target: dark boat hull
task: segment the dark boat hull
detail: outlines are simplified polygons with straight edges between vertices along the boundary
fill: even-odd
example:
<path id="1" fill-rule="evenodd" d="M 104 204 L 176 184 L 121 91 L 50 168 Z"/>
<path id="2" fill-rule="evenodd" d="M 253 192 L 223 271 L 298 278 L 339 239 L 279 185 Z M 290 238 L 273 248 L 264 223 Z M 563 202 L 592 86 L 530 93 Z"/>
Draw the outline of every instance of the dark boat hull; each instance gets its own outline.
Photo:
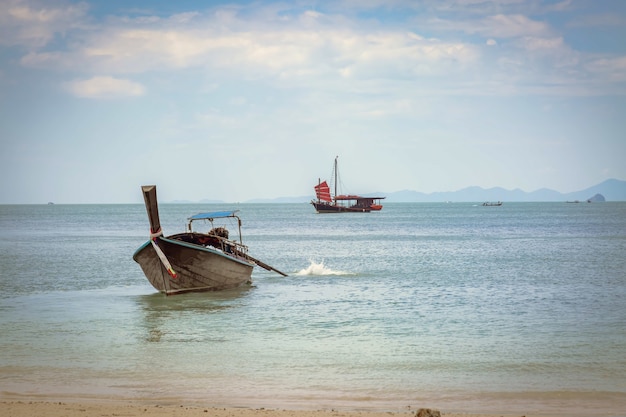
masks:
<path id="1" fill-rule="evenodd" d="M 244 259 L 234 257 L 219 250 L 177 240 L 160 237 L 157 241 L 160 248 L 167 258 L 176 274 L 176 278 L 170 276 L 149 240 L 133 254 L 133 259 L 139 264 L 147 278 L 154 288 L 165 294 L 172 294 L 188 292 L 213 291 L 235 288 L 251 281 L 251 276 L 254 264 Z"/>
<path id="2" fill-rule="evenodd" d="M 372 207 L 351 207 L 331 204 L 319 203 L 314 201 L 310 203 L 315 207 L 315 210 L 319 213 L 331 213 L 354 212 L 358 212 L 367 213 L 372 211 Z"/>

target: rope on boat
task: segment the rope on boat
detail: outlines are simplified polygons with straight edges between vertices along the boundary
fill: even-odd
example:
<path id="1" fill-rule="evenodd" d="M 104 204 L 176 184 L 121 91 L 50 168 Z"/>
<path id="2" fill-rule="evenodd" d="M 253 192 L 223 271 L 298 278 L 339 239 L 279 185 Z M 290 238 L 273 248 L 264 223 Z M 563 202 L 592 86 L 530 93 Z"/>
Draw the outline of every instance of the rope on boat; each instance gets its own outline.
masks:
<path id="1" fill-rule="evenodd" d="M 157 255 L 170 276 L 175 279 L 177 278 L 177 274 L 173 269 L 169 261 L 165 255 L 162 250 L 158 245 L 157 238 L 163 235 L 162 230 L 160 229 L 156 232 L 150 232 L 150 241 Z"/>

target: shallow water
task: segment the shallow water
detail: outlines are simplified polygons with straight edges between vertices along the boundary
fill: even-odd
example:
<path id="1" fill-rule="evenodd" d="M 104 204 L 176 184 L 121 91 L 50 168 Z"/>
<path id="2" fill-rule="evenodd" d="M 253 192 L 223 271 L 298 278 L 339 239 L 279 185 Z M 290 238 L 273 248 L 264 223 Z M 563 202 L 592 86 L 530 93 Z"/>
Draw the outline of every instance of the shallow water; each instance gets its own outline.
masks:
<path id="1" fill-rule="evenodd" d="M 132 259 L 133 251 L 147 239 L 148 223 L 143 205 L 104 205 L 0 206 L 0 390 L 4 396 L 36 395 L 193 401 L 217 405 L 313 408 L 400 409 L 423 406 L 462 411 L 584 412 L 590 406 L 595 415 L 623 415 L 626 401 L 626 203 L 573 204 L 557 203 L 508 203 L 496 208 L 467 203 L 441 204 L 388 204 L 380 213 L 317 215 L 310 205 L 161 205 L 161 220 L 166 234 L 184 230 L 186 217 L 199 211 L 238 208 L 244 221 L 244 243 L 249 245 L 251 255 L 291 275 L 286 278 L 259 268 L 253 274 L 254 285 L 231 291 L 166 297 L 155 292 Z"/>

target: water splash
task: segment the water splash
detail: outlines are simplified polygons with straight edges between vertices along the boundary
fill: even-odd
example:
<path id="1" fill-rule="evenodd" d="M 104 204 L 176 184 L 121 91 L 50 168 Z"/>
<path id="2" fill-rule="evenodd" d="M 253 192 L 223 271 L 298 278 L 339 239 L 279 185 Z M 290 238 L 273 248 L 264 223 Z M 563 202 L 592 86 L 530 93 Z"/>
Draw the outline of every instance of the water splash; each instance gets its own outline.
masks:
<path id="1" fill-rule="evenodd" d="M 352 275 L 354 274 L 346 271 L 342 271 L 334 270 L 324 265 L 324 262 L 322 261 L 318 263 L 312 260 L 309 260 L 310 264 L 309 266 L 297 272 L 295 275 L 302 276 L 317 276 L 340 275 Z"/>

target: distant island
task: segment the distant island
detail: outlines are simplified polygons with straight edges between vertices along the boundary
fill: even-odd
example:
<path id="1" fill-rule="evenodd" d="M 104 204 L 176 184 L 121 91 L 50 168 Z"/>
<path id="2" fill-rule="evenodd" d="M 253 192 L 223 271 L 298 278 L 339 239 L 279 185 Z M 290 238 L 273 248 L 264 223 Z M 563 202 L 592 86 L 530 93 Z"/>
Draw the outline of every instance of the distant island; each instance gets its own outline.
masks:
<path id="1" fill-rule="evenodd" d="M 587 203 L 596 202 L 605 202 L 606 200 L 602 194 L 597 194 L 592 197 L 586 200 Z M 582 201 L 578 200 L 573 200 L 575 201 L 567 201 L 567 203 L 579 203 Z"/>
<path id="2" fill-rule="evenodd" d="M 492 201 L 513 202 L 555 202 L 580 201 L 584 202 L 619 201 L 626 201 L 626 181 L 614 179 L 609 179 L 596 185 L 583 190 L 569 193 L 563 193 L 545 188 L 530 192 L 526 192 L 520 189 L 508 190 L 498 187 L 486 189 L 477 186 L 465 188 L 457 191 L 448 192 L 423 193 L 418 191 L 406 190 L 391 192 L 385 192 L 377 191 L 372 193 L 362 194 L 366 196 L 381 195 L 386 196 L 386 202 L 478 202 Z M 252 199 L 240 203 L 309 203 L 314 197 L 312 191 L 310 195 L 294 197 L 282 197 L 271 199 Z M 214 200 L 203 200 L 199 203 L 224 203 L 224 201 Z M 189 201 L 175 201 L 174 203 L 189 203 Z"/>

